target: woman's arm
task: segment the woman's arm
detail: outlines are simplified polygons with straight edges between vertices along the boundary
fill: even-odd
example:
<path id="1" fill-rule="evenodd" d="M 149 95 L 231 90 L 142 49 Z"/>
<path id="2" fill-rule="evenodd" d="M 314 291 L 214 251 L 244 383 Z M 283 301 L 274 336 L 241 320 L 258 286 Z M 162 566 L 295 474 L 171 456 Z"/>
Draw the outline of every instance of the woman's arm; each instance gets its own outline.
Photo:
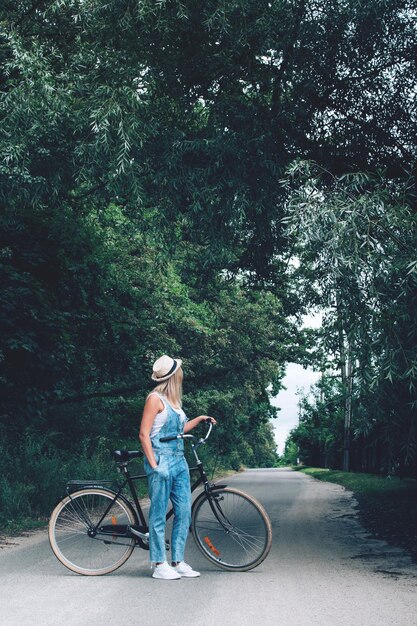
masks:
<path id="1" fill-rule="evenodd" d="M 163 408 L 163 404 L 160 398 L 155 394 L 151 394 L 146 400 L 140 425 L 139 438 L 145 455 L 152 468 L 155 468 L 157 465 L 150 438 L 151 429 L 156 416 Z"/>
<path id="2" fill-rule="evenodd" d="M 200 423 L 206 420 L 210 420 L 214 425 L 218 422 L 212 417 L 204 415 L 201 415 L 191 420 L 186 422 L 184 426 L 184 434 L 188 432 L 194 428 Z"/>

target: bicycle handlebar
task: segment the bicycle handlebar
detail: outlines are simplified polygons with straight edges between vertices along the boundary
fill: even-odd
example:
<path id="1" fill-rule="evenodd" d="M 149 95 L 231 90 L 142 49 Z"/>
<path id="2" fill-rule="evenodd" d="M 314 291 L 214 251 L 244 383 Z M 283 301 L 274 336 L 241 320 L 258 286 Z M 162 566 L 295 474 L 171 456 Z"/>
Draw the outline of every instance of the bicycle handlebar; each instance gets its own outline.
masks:
<path id="1" fill-rule="evenodd" d="M 194 436 L 193 435 L 181 434 L 179 435 L 174 436 L 162 437 L 160 438 L 160 442 L 167 442 L 172 441 L 178 439 L 190 438 L 194 438 Z"/>
<path id="2" fill-rule="evenodd" d="M 181 434 L 179 435 L 174 436 L 162 437 L 160 438 L 160 442 L 165 442 L 172 441 L 178 439 L 187 439 L 185 438 L 195 439 L 195 436 L 191 434 Z M 213 423 L 211 422 L 210 421 L 208 430 L 205 437 L 200 439 L 197 444 L 201 444 L 206 442 L 210 435 L 213 427 Z M 207 420 L 204 421 L 207 423 Z"/>

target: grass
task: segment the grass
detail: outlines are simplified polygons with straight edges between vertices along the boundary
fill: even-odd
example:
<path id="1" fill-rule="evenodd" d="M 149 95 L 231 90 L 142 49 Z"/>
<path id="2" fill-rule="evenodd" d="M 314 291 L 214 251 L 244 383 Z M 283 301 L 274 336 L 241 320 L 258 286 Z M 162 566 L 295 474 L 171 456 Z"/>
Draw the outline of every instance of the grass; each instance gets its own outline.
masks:
<path id="1" fill-rule="evenodd" d="M 358 502 L 360 519 L 363 525 L 377 537 L 385 540 L 392 544 L 406 549 L 411 555 L 414 561 L 417 562 L 417 481 L 413 479 L 403 479 L 371 474 L 340 471 L 298 466 L 294 468 L 317 479 L 338 484 L 353 492 Z"/>
<path id="2" fill-rule="evenodd" d="M 19 536 L 23 533 L 45 527 L 47 523 L 46 518 L 27 518 L 21 518 L 14 520 L 10 520 L 2 529 L 2 533 L 0 536 L 0 545 L 2 540 L 3 540 L 7 537 Z"/>

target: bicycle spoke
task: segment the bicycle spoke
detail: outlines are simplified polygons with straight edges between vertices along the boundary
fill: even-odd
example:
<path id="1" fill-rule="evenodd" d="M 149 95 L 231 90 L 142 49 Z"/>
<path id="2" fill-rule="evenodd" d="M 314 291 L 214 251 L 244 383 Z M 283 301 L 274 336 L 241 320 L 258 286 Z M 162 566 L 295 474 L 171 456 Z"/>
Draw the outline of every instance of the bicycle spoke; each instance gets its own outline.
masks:
<path id="1" fill-rule="evenodd" d="M 64 519 L 68 520 L 68 523 L 79 523 L 83 525 L 87 530 L 91 527 L 91 524 L 89 525 L 77 510 L 72 501 L 67 508 L 64 515 Z"/>
<path id="2" fill-rule="evenodd" d="M 207 497 L 202 499 L 193 516 L 193 533 L 199 547 L 208 559 L 227 569 L 238 569 L 243 570 L 250 569 L 264 559 L 269 550 L 271 542 L 270 524 L 260 506 L 253 499 L 238 491 L 228 488 L 215 493 L 213 498 L 214 512 Z"/>
<path id="3" fill-rule="evenodd" d="M 130 555 L 135 545 L 135 540 L 124 535 L 118 535 L 120 527 L 135 524 L 135 518 L 133 512 L 120 500 L 113 501 L 115 496 L 103 489 L 97 489 L 84 490 L 71 494 L 71 498 L 65 499 L 55 510 L 51 517 L 49 534 L 51 545 L 56 555 L 63 564 L 74 571 L 90 575 L 107 573 L 119 567 Z M 102 533 L 92 536 L 88 533 L 95 528 L 100 520 L 102 526 L 109 526 L 109 532 Z M 110 531 L 113 524 L 115 528 L 114 534 Z M 106 510 L 106 516 L 102 518 Z"/>

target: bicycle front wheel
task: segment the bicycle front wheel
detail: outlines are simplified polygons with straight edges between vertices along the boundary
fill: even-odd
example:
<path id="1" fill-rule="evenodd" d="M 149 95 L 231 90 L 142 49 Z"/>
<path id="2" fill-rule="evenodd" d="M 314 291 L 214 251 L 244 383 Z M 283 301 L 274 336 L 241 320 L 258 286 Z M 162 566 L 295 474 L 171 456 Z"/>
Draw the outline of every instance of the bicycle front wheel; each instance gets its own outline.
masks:
<path id="1" fill-rule="evenodd" d="M 135 546 L 135 539 L 123 535 L 123 530 L 129 525 L 135 524 L 136 519 L 133 510 L 128 502 L 118 499 L 114 502 L 102 521 L 99 528 L 95 534 L 91 532 L 98 524 L 115 496 L 113 492 L 96 488 L 79 490 L 66 497 L 57 505 L 52 513 L 49 524 L 49 539 L 52 550 L 60 562 L 69 569 L 77 573 L 85 575 L 102 575 L 112 572 L 122 565 L 130 556 Z"/>
<path id="2" fill-rule="evenodd" d="M 204 493 L 196 500 L 193 511 L 191 531 L 198 547 L 206 558 L 220 568 L 231 571 L 247 571 L 259 565 L 268 555 L 272 542 L 272 532 L 271 525 L 268 515 L 260 503 L 251 496 L 235 489 L 226 488 L 212 490 L 210 496 Z"/>

